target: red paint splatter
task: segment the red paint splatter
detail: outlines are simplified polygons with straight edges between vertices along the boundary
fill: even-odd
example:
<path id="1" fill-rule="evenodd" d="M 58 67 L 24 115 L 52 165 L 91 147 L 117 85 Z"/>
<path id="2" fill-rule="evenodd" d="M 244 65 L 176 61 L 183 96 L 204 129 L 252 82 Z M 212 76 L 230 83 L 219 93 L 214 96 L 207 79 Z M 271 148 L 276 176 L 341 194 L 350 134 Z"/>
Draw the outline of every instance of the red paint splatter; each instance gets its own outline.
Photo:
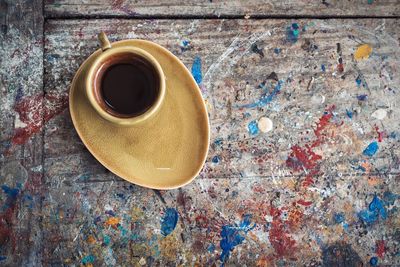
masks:
<path id="1" fill-rule="evenodd" d="M 331 112 L 335 109 L 335 105 L 333 105 L 327 109 L 326 110 L 321 118 L 320 117 L 318 124 L 317 122 L 317 127 L 314 131 L 314 133 L 316 137 L 320 137 L 321 131 L 322 131 L 326 128 L 329 123 L 331 118 L 333 117 L 333 113 Z"/>
<path id="2" fill-rule="evenodd" d="M 343 63 L 339 63 L 337 67 L 338 71 L 341 73 L 345 72 L 344 71 L 344 64 Z"/>
<path id="3" fill-rule="evenodd" d="M 300 199 L 302 200 L 298 200 L 297 203 L 304 206 L 309 206 L 314 202 L 308 201 L 307 201 Z"/>
<path id="4" fill-rule="evenodd" d="M 375 130 L 378 135 L 378 142 L 382 142 L 383 141 L 383 137 L 384 133 L 383 131 L 379 131 L 379 127 L 375 125 Z"/>
<path id="5" fill-rule="evenodd" d="M 328 126 L 333 115 L 332 111 L 335 109 L 335 104 L 326 109 L 324 113 L 317 123 L 317 127 L 313 130 L 316 138 L 312 143 L 305 144 L 304 148 L 300 147 L 299 145 L 295 145 L 291 148 L 291 152 L 288 157 L 286 161 L 286 165 L 296 171 L 308 170 L 306 176 L 302 184 L 306 188 L 314 183 L 313 177 L 319 174 L 319 162 L 322 158 L 322 156 L 315 153 L 313 149 L 321 145 L 323 141 L 322 133 L 326 128 Z"/>
<path id="6" fill-rule="evenodd" d="M 376 242 L 376 253 L 378 257 L 383 258 L 386 250 L 385 245 L 385 241 L 383 240 L 379 240 L 377 241 Z"/>
<path id="7" fill-rule="evenodd" d="M 16 128 L 14 135 L 12 138 L 12 143 L 18 145 L 27 142 L 30 137 L 35 134 L 39 132 L 43 126 L 43 124 L 47 122 L 52 118 L 62 112 L 68 105 L 68 95 L 64 94 L 46 94 L 44 98 L 43 95 L 36 95 L 24 98 L 15 105 L 14 109 L 19 115 L 19 120 L 27 126 L 20 128 Z"/>
<path id="8" fill-rule="evenodd" d="M 285 226 L 281 218 L 280 219 L 281 214 L 281 210 L 276 208 L 270 207 L 270 213 L 272 217 L 273 215 L 273 220 L 271 224 L 271 228 L 269 232 L 269 239 L 273 248 L 274 248 L 277 257 L 281 257 L 289 255 L 292 255 L 296 242 L 292 238 L 288 230 Z"/>
<path id="9" fill-rule="evenodd" d="M 294 145 L 291 149 L 292 151 L 288 158 L 286 162 L 287 166 L 288 166 L 295 170 L 299 171 L 303 169 L 304 168 L 308 170 L 310 170 L 316 167 L 318 159 L 319 160 L 323 158 L 319 155 L 313 152 L 311 147 L 306 147 L 308 148 L 304 149 L 297 145 Z"/>

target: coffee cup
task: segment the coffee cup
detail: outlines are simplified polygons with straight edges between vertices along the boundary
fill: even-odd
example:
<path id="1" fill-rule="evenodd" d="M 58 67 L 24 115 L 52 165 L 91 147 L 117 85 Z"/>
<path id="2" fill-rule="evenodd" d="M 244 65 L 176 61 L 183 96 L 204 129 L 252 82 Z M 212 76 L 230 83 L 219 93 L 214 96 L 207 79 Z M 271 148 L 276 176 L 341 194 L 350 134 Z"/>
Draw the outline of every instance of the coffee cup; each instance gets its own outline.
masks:
<path id="1" fill-rule="evenodd" d="M 102 118 L 112 123 L 125 126 L 130 126 L 139 124 L 149 119 L 159 111 L 164 99 L 166 90 L 165 77 L 162 68 L 156 59 L 150 54 L 142 49 L 131 46 L 124 46 L 112 47 L 105 33 L 101 32 L 99 35 L 99 39 L 101 46 L 101 51 L 87 71 L 85 83 L 85 89 L 86 95 L 91 105 Z"/>

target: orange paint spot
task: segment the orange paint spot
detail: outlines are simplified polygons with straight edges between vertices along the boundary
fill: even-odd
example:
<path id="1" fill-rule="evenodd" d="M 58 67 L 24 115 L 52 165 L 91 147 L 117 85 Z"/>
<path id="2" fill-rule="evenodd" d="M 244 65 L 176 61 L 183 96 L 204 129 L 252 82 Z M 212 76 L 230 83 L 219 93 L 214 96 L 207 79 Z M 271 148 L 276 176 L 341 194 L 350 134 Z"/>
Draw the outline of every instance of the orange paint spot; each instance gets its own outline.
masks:
<path id="1" fill-rule="evenodd" d="M 368 183 L 370 186 L 374 186 L 380 184 L 380 180 L 376 177 L 372 177 L 368 178 Z"/>
<path id="2" fill-rule="evenodd" d="M 357 60 L 367 59 L 370 55 L 371 54 L 373 49 L 371 45 L 367 44 L 363 44 L 358 47 L 354 54 L 354 59 Z"/>
<path id="3" fill-rule="evenodd" d="M 88 267 L 92 267 L 94 266 L 90 263 L 89 263 L 84 266 Z"/>
<path id="4" fill-rule="evenodd" d="M 87 242 L 90 244 L 92 244 L 96 243 L 96 239 L 91 235 L 87 238 Z"/>
<path id="5" fill-rule="evenodd" d="M 110 217 L 105 223 L 106 225 L 115 226 L 120 222 L 120 218 L 114 217 Z"/>
<path id="6" fill-rule="evenodd" d="M 369 173 L 371 168 L 371 166 L 369 162 L 363 161 L 365 162 L 361 163 L 361 165 L 365 170 L 366 173 Z"/>

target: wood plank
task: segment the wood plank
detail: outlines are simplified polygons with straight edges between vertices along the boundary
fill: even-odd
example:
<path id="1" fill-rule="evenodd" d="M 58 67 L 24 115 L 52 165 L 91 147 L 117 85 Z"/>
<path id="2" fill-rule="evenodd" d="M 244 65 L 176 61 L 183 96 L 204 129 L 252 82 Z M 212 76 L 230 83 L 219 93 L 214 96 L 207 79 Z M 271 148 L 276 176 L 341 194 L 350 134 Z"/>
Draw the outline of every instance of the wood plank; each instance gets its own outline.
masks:
<path id="1" fill-rule="evenodd" d="M 41 245 L 41 236 L 39 215 L 41 210 L 42 184 L 42 155 L 43 147 L 42 130 L 43 122 L 42 118 L 43 106 L 43 23 L 42 0 L 24 1 L 8 1 L 0 0 L 0 128 L 0 184 L 1 188 L 0 197 L 0 266 L 17 266 L 40 265 L 40 260 L 37 253 Z"/>
<path id="2" fill-rule="evenodd" d="M 358 0 L 354 1 L 338 0 L 311 1 L 307 0 L 296 1 L 294 0 L 276 1 L 268 0 L 218 0 L 210 1 L 186 0 L 182 1 L 170 0 L 140 0 L 136 1 L 118 0 L 91 0 L 82 2 L 78 0 L 63 0 L 59 1 L 49 0 L 45 0 L 45 13 L 47 17 L 94 16 L 115 16 L 134 17 L 155 16 L 159 17 L 176 16 L 230 16 L 295 16 L 400 16 L 400 6 L 398 0 L 382 0 L 378 1 L 370 0 Z"/>
<path id="3" fill-rule="evenodd" d="M 400 263 L 395 255 L 396 238 L 399 183 L 399 126 L 397 122 L 399 94 L 399 19 L 329 20 L 100 20 L 47 20 L 45 27 L 45 91 L 58 99 L 67 94 L 68 87 L 80 63 L 98 47 L 96 36 L 103 29 L 113 41 L 128 38 L 140 38 L 154 41 L 166 47 L 181 59 L 196 75 L 209 109 L 212 143 L 204 170 L 192 184 L 182 189 L 157 193 L 130 184 L 108 172 L 87 152 L 75 132 L 66 110 L 45 125 L 45 173 L 49 194 L 45 201 L 43 214 L 46 228 L 43 259 L 48 265 L 91 263 L 95 265 L 143 264 L 156 265 L 220 265 L 223 261 L 228 265 L 272 265 L 276 264 L 299 265 L 355 265 L 362 262 L 366 265 L 375 254 L 376 243 L 383 239 L 388 250 L 379 260 L 380 264 L 396 265 Z M 167 208 L 176 209 L 179 219 L 175 230 L 165 236 L 161 232 L 165 213 L 173 220 L 175 212 Z M 272 131 L 263 134 L 257 124 L 260 117 L 268 117 L 275 123 Z M 364 59 L 357 59 L 362 44 L 370 45 L 373 52 Z M 375 141 L 379 148 L 374 152 Z"/>

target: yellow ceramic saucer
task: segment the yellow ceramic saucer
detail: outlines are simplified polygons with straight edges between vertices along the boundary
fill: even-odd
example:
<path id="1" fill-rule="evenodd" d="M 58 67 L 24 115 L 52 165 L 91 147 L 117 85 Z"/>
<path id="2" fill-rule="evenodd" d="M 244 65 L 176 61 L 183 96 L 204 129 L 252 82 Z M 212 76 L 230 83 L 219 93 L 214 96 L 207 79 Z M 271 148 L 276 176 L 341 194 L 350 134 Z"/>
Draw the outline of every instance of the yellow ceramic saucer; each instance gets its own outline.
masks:
<path id="1" fill-rule="evenodd" d="M 70 111 L 73 123 L 82 141 L 97 160 L 109 170 L 127 181 L 146 187 L 157 189 L 171 189 L 180 187 L 192 181 L 199 173 L 205 161 L 209 145 L 209 124 L 205 105 L 198 87 L 190 72 L 186 68 L 181 61 L 165 48 L 151 42 L 142 40 L 124 40 L 112 44 L 113 47 L 124 46 L 132 46 L 140 48 L 151 54 L 160 63 L 166 78 L 166 95 L 160 111 L 144 125 L 128 127 L 115 125 L 101 117 L 92 107 L 87 99 L 84 89 L 84 80 L 87 68 L 101 52 L 101 50 L 96 51 L 81 65 L 74 78 L 71 86 L 69 99 Z"/>

